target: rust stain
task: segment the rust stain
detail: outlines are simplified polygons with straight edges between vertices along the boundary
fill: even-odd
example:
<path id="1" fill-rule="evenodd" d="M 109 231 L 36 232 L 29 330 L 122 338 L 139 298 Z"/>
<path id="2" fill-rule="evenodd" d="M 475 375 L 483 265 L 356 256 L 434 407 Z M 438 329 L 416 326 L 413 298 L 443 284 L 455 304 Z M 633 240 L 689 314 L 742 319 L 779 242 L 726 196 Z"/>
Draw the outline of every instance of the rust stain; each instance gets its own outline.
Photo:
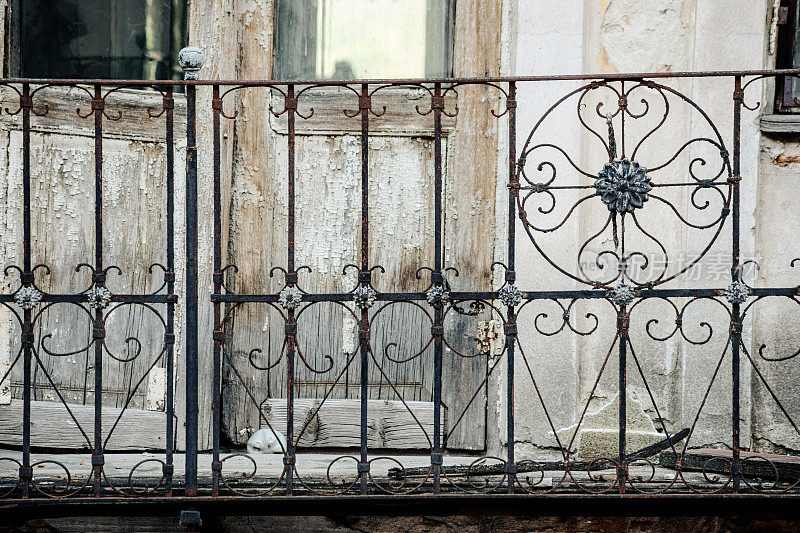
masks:
<path id="1" fill-rule="evenodd" d="M 774 164 L 781 167 L 785 167 L 791 164 L 800 163 L 800 155 L 794 155 L 780 154 L 773 162 Z"/>

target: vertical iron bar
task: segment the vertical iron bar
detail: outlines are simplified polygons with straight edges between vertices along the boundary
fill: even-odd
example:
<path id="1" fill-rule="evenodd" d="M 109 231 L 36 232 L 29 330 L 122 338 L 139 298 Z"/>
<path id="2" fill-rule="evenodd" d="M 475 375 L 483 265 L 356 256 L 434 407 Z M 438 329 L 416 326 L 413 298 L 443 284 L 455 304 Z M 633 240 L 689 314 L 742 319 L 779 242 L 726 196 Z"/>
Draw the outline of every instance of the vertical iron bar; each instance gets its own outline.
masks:
<path id="1" fill-rule="evenodd" d="M 104 102 L 101 85 L 95 85 L 92 106 L 94 115 L 95 167 L 95 258 L 94 283 L 102 286 L 105 282 L 105 275 L 103 261 L 102 186 L 103 180 L 103 165 L 102 120 L 104 109 Z M 94 448 L 92 457 L 93 475 L 93 489 L 96 497 L 100 493 L 104 461 L 102 437 L 102 395 L 103 391 L 102 366 L 102 358 L 105 329 L 102 309 L 98 306 L 95 310 L 95 321 L 93 334 L 95 358 L 94 363 L 94 406 L 95 414 L 94 437 Z"/>
<path id="2" fill-rule="evenodd" d="M 185 298 L 186 336 L 185 360 L 186 368 L 186 423 L 185 492 L 186 496 L 197 496 L 198 412 L 198 238 L 198 209 L 197 202 L 198 188 L 197 181 L 198 177 L 196 133 L 196 86 L 186 85 L 187 119 L 186 178 L 186 294 Z"/>
<path id="3" fill-rule="evenodd" d="M 167 86 L 163 104 L 166 123 L 166 157 L 167 161 L 166 178 L 166 187 L 167 193 L 166 206 L 167 260 L 165 276 L 167 294 L 172 297 L 175 292 L 174 233 L 174 109 L 173 86 Z M 175 305 L 171 300 L 167 305 L 167 319 L 165 337 L 166 349 L 166 373 L 167 377 L 166 392 L 167 397 L 166 412 L 166 444 L 164 474 L 165 492 L 166 496 L 171 496 L 174 470 L 173 456 L 174 448 L 174 342 L 174 317 Z"/>
<path id="4" fill-rule="evenodd" d="M 214 212 L 213 216 L 214 232 L 214 257 L 213 261 L 214 271 L 214 296 L 221 294 L 223 277 L 221 259 L 222 252 L 221 231 L 221 159 L 220 117 L 222 106 L 219 84 L 212 87 L 213 129 L 213 146 Z M 213 335 L 214 346 L 213 395 L 212 401 L 213 427 L 212 495 L 218 496 L 222 465 L 220 458 L 221 404 L 221 355 L 223 336 L 221 321 L 221 303 L 214 298 L 213 307 L 214 328 Z"/>
<path id="5" fill-rule="evenodd" d="M 741 179 L 740 171 L 741 111 L 744 97 L 741 80 L 741 76 L 736 75 L 734 80 L 733 155 L 733 175 L 731 179 L 733 201 L 732 224 L 732 264 L 731 271 L 732 281 L 741 281 L 740 258 L 740 190 L 739 186 Z M 733 492 L 739 492 L 741 481 L 740 430 L 740 348 L 742 325 L 739 302 L 732 303 L 731 324 L 732 374 L 732 458 Z"/>
<path id="6" fill-rule="evenodd" d="M 288 220 L 287 285 L 297 285 L 297 274 L 295 270 L 295 116 L 297 109 L 297 100 L 295 96 L 295 86 L 290 84 L 287 88 L 285 107 L 287 113 L 288 131 Z M 296 332 L 297 326 L 294 308 L 288 308 L 286 329 L 287 343 L 287 441 L 286 454 L 284 458 L 287 494 L 291 495 L 293 491 L 293 473 L 296 460 L 295 456 L 293 432 L 294 418 L 294 388 L 295 374 L 294 363 Z"/>
<path id="7" fill-rule="evenodd" d="M 442 138 L 441 117 L 444 106 L 444 99 L 441 93 L 441 83 L 435 83 L 431 106 L 434 117 L 434 149 L 435 165 L 434 172 L 435 202 L 434 206 L 435 246 L 433 284 L 443 284 L 442 265 L 443 261 L 442 254 Z M 435 493 L 439 493 L 442 462 L 441 437 L 441 410 L 443 338 L 443 308 L 440 304 L 434 308 L 434 322 L 432 328 L 432 332 L 435 339 L 434 346 L 434 371 L 433 392 L 434 414 L 433 418 L 434 428 L 434 437 L 431 461 L 433 472 L 433 487 Z"/>
<path id="8" fill-rule="evenodd" d="M 361 263 L 359 283 L 370 283 L 371 274 L 369 268 L 369 243 L 368 239 L 369 225 L 369 179 L 368 156 L 369 130 L 369 116 L 371 105 L 371 101 L 368 84 L 362 84 L 359 105 L 361 116 L 361 184 L 362 203 L 361 210 Z M 360 458 L 358 469 L 361 485 L 361 493 L 365 494 L 367 490 L 369 466 L 367 450 L 368 394 L 367 384 L 368 378 L 369 322 L 368 308 L 364 307 L 361 311 L 361 316 L 359 324 L 359 344 L 361 368 L 360 377 Z"/>
<path id="9" fill-rule="evenodd" d="M 507 253 L 508 268 L 505 281 L 510 284 L 515 283 L 515 235 L 516 213 L 516 196 L 519 185 L 515 171 L 516 161 L 516 82 L 509 82 L 509 90 L 506 100 L 506 105 L 508 112 L 508 151 L 509 179 L 507 244 L 508 248 Z M 508 309 L 506 329 L 507 347 L 507 448 L 507 460 L 506 471 L 508 478 L 507 493 L 513 494 L 517 468 L 515 463 L 514 407 L 514 353 L 517 330 L 514 309 L 511 305 Z"/>
<path id="10" fill-rule="evenodd" d="M 23 498 L 29 497 L 32 472 L 30 457 L 31 425 L 31 377 L 33 334 L 32 309 L 23 309 L 22 341 L 24 350 L 23 375 L 23 463 L 19 471 Z M 30 93 L 30 87 L 27 83 L 23 85 L 23 90 L 20 102 L 23 115 L 23 240 L 23 273 L 21 279 L 23 286 L 31 286 L 33 282 L 31 251 L 30 172 L 30 115 L 32 104 Z"/>
<path id="11" fill-rule="evenodd" d="M 618 311 L 617 324 L 617 333 L 619 340 L 619 357 L 618 380 L 619 399 L 618 428 L 619 433 L 617 479 L 620 494 L 625 494 L 628 476 L 628 469 L 626 449 L 627 403 L 627 375 L 626 371 L 627 365 L 628 321 L 628 316 L 625 305 L 621 305 Z"/>

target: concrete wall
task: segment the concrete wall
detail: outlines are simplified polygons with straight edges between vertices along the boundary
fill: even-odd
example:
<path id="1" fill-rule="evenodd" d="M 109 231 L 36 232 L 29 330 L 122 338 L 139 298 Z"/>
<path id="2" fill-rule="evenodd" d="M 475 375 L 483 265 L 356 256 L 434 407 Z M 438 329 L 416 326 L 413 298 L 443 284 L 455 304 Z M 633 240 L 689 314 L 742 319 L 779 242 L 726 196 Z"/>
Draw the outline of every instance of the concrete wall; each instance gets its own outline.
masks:
<path id="1" fill-rule="evenodd" d="M 513 75 L 747 69 L 772 68 L 774 60 L 771 0 L 716 1 L 702 0 L 568 0 L 560 2 L 506 0 L 503 35 L 503 73 Z M 660 336 L 674 328 L 675 312 L 664 301 L 642 304 L 631 318 L 631 340 L 665 425 L 671 431 L 692 426 L 724 349 L 726 353 L 689 445 L 730 444 L 731 388 L 730 349 L 726 349 L 728 314 L 718 305 L 698 301 L 686 307 L 683 320 L 687 339 L 705 338 L 703 320 L 715 328 L 709 342 L 696 347 L 678 334 L 666 342 L 656 342 L 645 334 L 646 320 L 660 318 L 652 328 Z M 741 129 L 741 260 L 758 259 L 761 271 L 748 270 L 747 283 L 757 286 L 791 286 L 797 283 L 789 263 L 800 251 L 795 243 L 799 224 L 791 209 L 799 148 L 796 136 L 770 137 L 759 133 L 759 115 L 771 111 L 771 85 L 758 81 L 747 88 L 747 104 L 764 103 L 757 111 L 743 111 Z M 589 330 L 594 322 L 586 313 L 598 316 L 597 331 L 584 337 L 567 331 L 548 338 L 534 329 L 537 314 L 541 330 L 558 330 L 563 311 L 552 301 L 534 303 L 521 312 L 519 328 L 522 348 L 557 430 L 575 423 L 589 398 L 614 335 L 615 315 L 608 303 L 575 304 L 569 321 L 578 330 Z M 758 358 L 759 345 L 766 343 L 764 356 L 791 355 L 797 348 L 793 300 L 773 298 L 755 303 L 745 317 L 744 340 L 756 365 L 791 414 L 798 414 L 791 395 L 799 373 L 796 361 L 770 362 Z M 742 445 L 762 449 L 798 448 L 800 439 L 747 359 L 742 355 Z M 647 168 L 668 159 L 685 141 L 713 133 L 708 122 L 698 111 L 671 94 L 669 118 L 636 157 Z M 519 457 L 540 452 L 556 443 L 533 388 L 526 363 L 518 352 L 516 364 L 516 438 Z M 596 173 L 607 156 L 597 138 L 579 126 L 574 103 L 543 123 L 534 137 L 563 147 L 580 167 Z M 733 78 L 665 81 L 665 85 L 693 100 L 715 125 L 729 151 L 733 142 Z M 559 265 L 575 266 L 577 248 L 595 232 L 607 213 L 603 207 L 586 202 L 562 229 L 547 236 L 547 255 Z M 675 259 L 700 253 L 709 241 L 708 230 L 698 232 L 680 223 L 672 213 L 657 209 L 652 200 L 640 214 Z M 731 223 L 727 220 L 720 236 L 690 276 L 679 277 L 664 287 L 726 287 L 730 282 Z M 518 221 L 517 258 L 518 284 L 524 288 L 584 288 L 544 263 Z M 547 108 L 578 85 L 569 81 L 520 85 L 517 150 Z M 616 346 L 591 399 L 590 412 L 615 397 L 617 385 Z M 694 167 L 699 177 L 713 177 L 713 155 L 694 146 L 676 157 L 673 174 L 652 177 L 664 181 L 684 174 L 693 157 L 706 157 L 710 168 Z M 628 381 L 631 392 L 660 429 L 657 413 L 633 361 L 629 361 Z M 688 192 L 670 197 L 679 212 L 694 222 L 710 220 L 693 205 Z M 500 377 L 490 411 L 496 426 L 503 427 L 505 381 Z M 559 180 L 575 181 L 565 160 L 556 156 L 527 163 L 526 168 L 536 182 L 535 164 L 545 159 L 557 163 Z M 555 211 L 561 218 L 580 195 L 559 195 Z M 631 119 L 626 133 L 634 140 L 648 130 Z M 698 203 L 711 202 L 719 213 L 721 197 L 698 195 Z M 656 99 L 643 93 L 657 117 L 664 111 Z M 645 109 L 632 93 L 629 104 L 635 114 Z M 597 116 L 591 126 L 605 136 L 605 124 Z M 506 227 L 504 205 L 498 210 L 498 228 Z M 605 97 L 605 110 L 616 110 L 616 98 Z M 498 257 L 503 256 L 503 231 L 498 231 Z M 526 209 L 529 214 L 538 206 L 550 206 L 547 199 Z M 599 253 L 608 242 L 590 245 Z M 587 105 L 593 116 L 597 98 Z M 498 190 L 498 206 L 506 193 Z"/>

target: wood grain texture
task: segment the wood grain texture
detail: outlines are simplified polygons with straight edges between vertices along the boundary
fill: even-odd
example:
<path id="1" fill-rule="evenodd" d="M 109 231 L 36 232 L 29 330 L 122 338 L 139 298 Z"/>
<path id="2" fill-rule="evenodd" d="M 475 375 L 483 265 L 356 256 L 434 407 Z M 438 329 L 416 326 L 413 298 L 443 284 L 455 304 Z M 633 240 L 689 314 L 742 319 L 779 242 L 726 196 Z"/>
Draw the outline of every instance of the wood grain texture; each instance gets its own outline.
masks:
<path id="1" fill-rule="evenodd" d="M 421 116 L 415 107 L 424 113 L 430 108 L 430 97 L 428 92 L 422 89 L 406 88 L 387 88 L 376 93 L 372 98 L 372 109 L 381 116 L 370 116 L 370 135 L 433 137 L 433 126 L 432 121 Z M 310 118 L 297 121 L 296 130 L 299 134 L 341 135 L 351 133 L 361 133 L 361 123 L 359 118 L 351 118 L 345 115 L 345 111 L 351 114 L 358 111 L 358 96 L 353 91 L 341 88 L 329 87 L 308 90 L 300 98 L 300 112 L 307 115 L 312 107 L 314 111 Z M 270 123 L 274 131 L 280 134 L 288 134 L 287 121 L 287 114 L 278 117 L 270 116 Z M 442 131 L 447 134 L 455 129 L 457 118 L 442 115 Z M 448 111 L 454 109 L 457 99 L 454 93 L 449 93 L 445 98 L 445 106 Z M 282 109 L 283 104 L 282 97 L 273 96 L 272 105 L 277 110 Z"/>
<path id="2" fill-rule="evenodd" d="M 299 448 L 310 447 L 360 447 L 360 400 L 328 399 L 324 403 L 319 399 L 295 399 L 294 429 Z M 404 406 L 402 401 L 368 400 L 368 447 L 372 449 L 429 449 L 433 433 L 433 421 L 434 407 L 432 402 L 407 401 Z M 282 399 L 271 399 L 263 405 L 263 414 L 273 428 L 286 427 L 286 401 Z M 443 419 L 446 411 L 442 409 Z"/>
<path id="3" fill-rule="evenodd" d="M 445 200 L 445 265 L 458 268 L 460 276 L 451 280 L 455 290 L 491 290 L 492 278 L 491 265 L 494 259 L 495 201 L 497 173 L 497 155 L 499 120 L 490 113 L 490 108 L 502 113 L 505 103 L 498 89 L 482 86 L 464 86 L 458 88 L 458 124 L 447 140 L 447 170 Z M 459 0 L 456 4 L 456 20 L 454 54 L 454 76 L 459 77 L 498 76 L 500 67 L 500 29 L 502 20 L 501 3 L 494 0 Z M 467 408 L 464 419 L 454 430 L 446 445 L 453 449 L 480 449 L 484 447 L 486 420 L 486 388 L 482 389 L 469 407 L 468 403 L 486 375 L 487 357 L 464 358 L 447 349 L 443 361 L 443 383 L 460 385 L 443 387 L 443 402 L 450 407 L 450 417 Z M 485 318 L 459 317 L 446 323 L 445 335 L 455 343 L 454 348 L 474 353 L 477 321 Z"/>
<path id="4" fill-rule="evenodd" d="M 160 142 L 165 142 L 164 116 L 153 118 L 148 115 L 148 110 L 152 110 L 153 114 L 158 114 L 162 108 L 162 95 L 156 91 L 128 89 L 123 89 L 110 94 L 106 98 L 106 113 L 115 119 L 121 113 L 119 120 L 104 120 L 103 129 L 105 138 L 112 138 Z M 31 113 L 31 130 L 36 132 L 59 133 L 74 136 L 83 136 L 94 137 L 94 121 L 92 117 L 84 119 L 78 116 L 76 110 L 80 109 L 85 115 L 90 109 L 90 96 L 82 89 L 66 87 L 49 87 L 38 91 L 34 97 L 34 109 L 38 114 L 47 111 L 43 116 Z M 186 127 L 186 108 L 184 95 L 176 93 L 174 115 L 174 138 L 179 139 L 185 137 Z M 3 105 L 13 111 L 19 106 L 19 96 L 10 87 L 2 86 L 0 90 Z M 22 130 L 22 114 L 10 116 L 4 112 L 0 117 L 3 125 L 10 129 Z"/>
<path id="5" fill-rule="evenodd" d="M 35 401 L 31 402 L 31 446 L 64 449 L 74 449 L 91 448 L 79 427 L 91 438 L 94 422 L 94 409 L 93 405 L 68 404 L 69 409 L 62 402 Z M 113 431 L 105 449 L 111 451 L 165 449 L 166 415 L 162 412 L 133 409 L 126 409 Z M 23 401 L 14 399 L 10 405 L 0 406 L 0 444 L 18 446 L 22 445 L 22 419 Z M 104 407 L 102 413 L 104 424 L 104 440 L 122 410 L 118 408 Z"/>

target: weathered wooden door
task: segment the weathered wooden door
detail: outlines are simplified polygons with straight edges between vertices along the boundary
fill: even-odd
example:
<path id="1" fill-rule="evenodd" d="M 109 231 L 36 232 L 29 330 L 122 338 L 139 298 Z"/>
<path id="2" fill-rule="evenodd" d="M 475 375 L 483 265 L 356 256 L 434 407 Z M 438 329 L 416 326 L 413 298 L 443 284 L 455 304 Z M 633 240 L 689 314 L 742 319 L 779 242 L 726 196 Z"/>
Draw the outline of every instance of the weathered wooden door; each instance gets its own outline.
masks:
<path id="1" fill-rule="evenodd" d="M 309 116 L 295 125 L 295 252 L 299 287 L 309 293 L 347 293 L 357 285 L 357 265 L 361 238 L 361 119 L 348 117 L 345 111 L 358 112 L 358 98 L 351 89 L 312 89 L 300 95 L 298 113 Z M 372 107 L 383 115 L 370 117 L 368 198 L 370 265 L 374 267 L 371 281 L 378 292 L 424 293 L 429 285 L 434 246 L 434 157 L 433 120 L 416 112 L 430 106 L 430 95 L 424 88 L 389 87 L 373 94 Z M 430 317 L 434 309 L 424 300 L 373 306 L 367 388 L 371 448 L 428 448 L 433 420 L 433 348 Z M 295 406 L 295 433 L 300 447 L 350 447 L 359 445 L 361 370 L 356 323 L 359 311 L 352 300 L 333 303 L 318 302 L 298 310 Z M 231 310 L 224 368 L 224 425 L 230 438 L 240 443 L 266 421 L 278 428 L 286 428 L 286 350 L 283 319 L 279 305 L 247 304 Z M 445 313 L 446 343 L 442 372 L 444 433 L 451 449 L 483 449 L 486 418 L 485 380 L 489 355 L 479 340 L 479 323 L 491 320 L 491 312 L 462 303 Z M 249 120 L 269 120 L 269 143 L 274 154 L 272 172 L 258 172 L 259 204 L 273 215 L 259 235 L 251 233 L 253 211 L 234 221 L 231 237 L 237 256 L 237 293 L 264 289 L 275 294 L 283 287 L 283 272 L 269 280 L 268 270 L 286 265 L 286 209 L 288 125 L 285 115 L 267 117 L 268 110 L 248 108 Z M 458 251 L 481 244 L 460 241 L 456 235 L 483 221 L 475 215 L 443 220 L 441 231 L 445 236 L 446 266 L 456 268 L 467 284 L 490 267 L 461 260 Z M 444 116 L 443 126 L 445 161 L 451 154 L 457 118 Z M 448 202 L 460 193 L 450 193 L 452 170 L 445 166 L 443 193 L 445 213 L 453 214 Z M 452 290 L 457 292 L 460 279 L 452 269 L 446 276 Z M 458 97 L 453 90 L 446 99 L 447 112 L 453 112 Z M 272 108 L 281 110 L 284 97 L 272 97 Z M 259 281 L 250 285 L 245 277 L 261 272 Z M 235 187 L 233 195 L 252 193 Z M 447 223 L 457 227 L 447 232 Z"/>

